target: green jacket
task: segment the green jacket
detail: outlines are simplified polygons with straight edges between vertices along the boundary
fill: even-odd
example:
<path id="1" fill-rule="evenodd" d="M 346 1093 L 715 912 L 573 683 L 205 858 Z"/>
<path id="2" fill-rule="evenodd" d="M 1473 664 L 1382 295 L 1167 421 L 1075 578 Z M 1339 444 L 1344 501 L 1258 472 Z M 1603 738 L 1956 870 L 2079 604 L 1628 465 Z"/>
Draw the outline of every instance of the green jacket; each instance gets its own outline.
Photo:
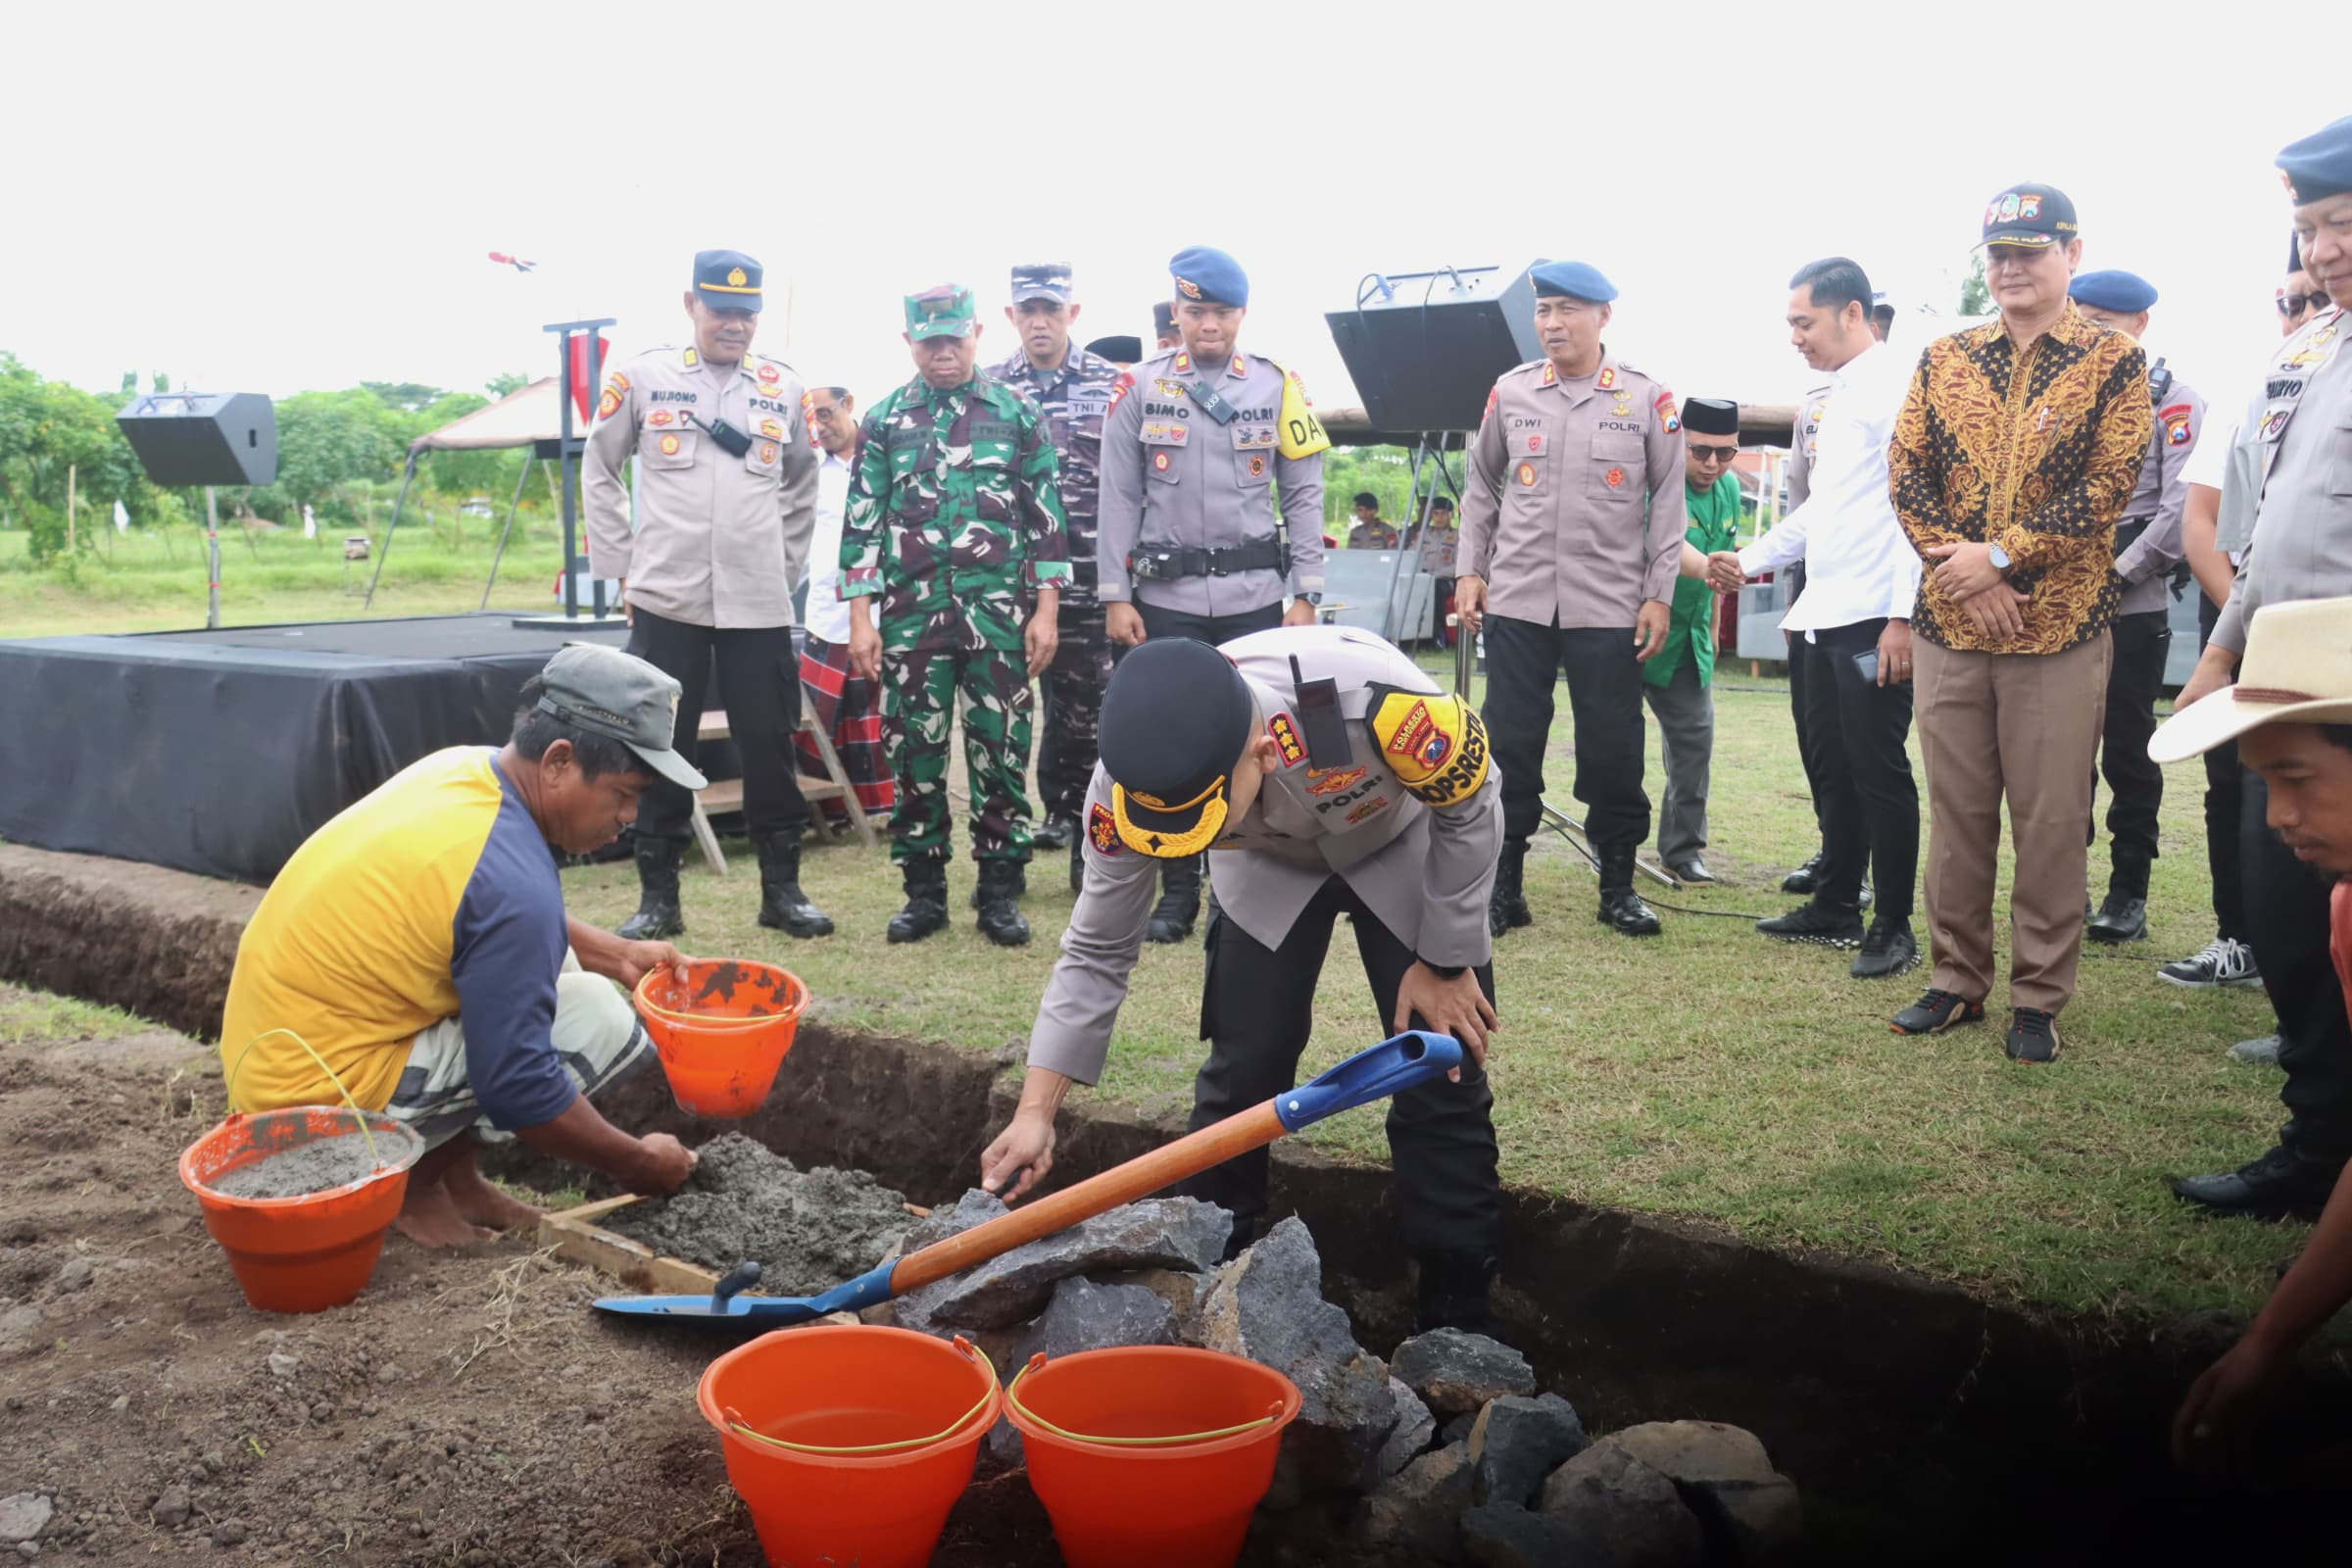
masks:
<path id="1" fill-rule="evenodd" d="M 1710 683 L 1716 658 L 1715 635 L 1717 597 L 1704 581 L 1678 577 L 1672 607 L 1670 628 L 1663 649 L 1642 667 L 1642 678 L 1652 685 L 1667 686 L 1685 662 L 1694 663 L 1701 686 Z M 1727 471 L 1706 494 L 1686 493 L 1690 524 L 1685 538 L 1703 555 L 1736 548 L 1742 512 L 1741 492 L 1736 473 Z"/>
<path id="2" fill-rule="evenodd" d="M 1038 407 L 1027 396 L 984 373 L 953 391 L 934 391 L 919 377 L 883 398 L 863 422 L 846 505 L 840 560 L 843 599 L 879 595 L 877 620 L 889 645 L 900 632 L 985 607 L 995 621 L 1010 625 L 1014 648 L 1036 588 L 1069 582 L 1067 523 L 1060 492 L 1058 456 Z"/>

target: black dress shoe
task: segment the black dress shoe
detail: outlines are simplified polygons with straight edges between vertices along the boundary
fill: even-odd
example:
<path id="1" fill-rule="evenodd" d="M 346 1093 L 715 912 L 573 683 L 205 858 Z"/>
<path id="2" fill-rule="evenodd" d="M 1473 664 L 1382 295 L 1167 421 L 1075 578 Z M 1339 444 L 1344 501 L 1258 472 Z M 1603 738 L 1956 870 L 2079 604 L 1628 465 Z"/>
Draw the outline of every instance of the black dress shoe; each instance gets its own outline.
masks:
<path id="1" fill-rule="evenodd" d="M 1711 884 L 1716 881 L 1698 857 L 1692 856 L 1677 862 L 1668 862 L 1666 869 L 1685 884 Z"/>
<path id="2" fill-rule="evenodd" d="M 1662 925 L 1657 913 L 1630 887 L 1602 888 L 1596 914 L 1597 922 L 1609 925 L 1621 934 L 1629 936 L 1653 936 L 1661 933 Z"/>
<path id="3" fill-rule="evenodd" d="M 1061 850 L 1070 843 L 1076 825 L 1070 817 L 1054 815 L 1032 829 L 1031 841 L 1034 848 Z"/>
<path id="4" fill-rule="evenodd" d="M 1817 851 L 1814 855 L 1788 874 L 1782 883 L 1782 891 L 1793 894 L 1809 895 L 1818 889 L 1823 854 Z"/>
<path id="5" fill-rule="evenodd" d="M 2148 935 L 2145 898 L 2111 892 L 2099 909 L 2086 920 L 2085 935 L 2096 942 L 2119 944 L 2146 939 Z"/>
<path id="6" fill-rule="evenodd" d="M 2341 1169 L 2329 1163 L 2303 1158 L 2281 1146 L 2274 1146 L 2265 1155 L 2234 1171 L 2199 1176 L 2171 1178 L 2167 1183 L 2176 1196 L 2213 1215 L 2271 1219 L 2289 1218 L 2316 1219 L 2335 1187 Z"/>
<path id="7" fill-rule="evenodd" d="M 1858 947 L 1864 940 L 1865 934 L 1858 908 L 1852 906 L 1834 906 L 1817 897 L 1788 913 L 1755 922 L 1757 932 L 1783 940 L 1842 948 Z"/>

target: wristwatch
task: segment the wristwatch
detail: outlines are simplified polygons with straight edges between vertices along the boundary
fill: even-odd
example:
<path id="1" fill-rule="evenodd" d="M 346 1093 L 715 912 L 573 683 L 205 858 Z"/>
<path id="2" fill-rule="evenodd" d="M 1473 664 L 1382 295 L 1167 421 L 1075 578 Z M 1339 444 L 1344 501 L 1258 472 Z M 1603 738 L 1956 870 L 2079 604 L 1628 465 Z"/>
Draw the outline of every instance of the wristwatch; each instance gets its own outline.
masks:
<path id="1" fill-rule="evenodd" d="M 1457 978 L 1466 971 L 1467 966 L 1458 964 L 1448 965 L 1441 965 L 1422 958 L 1422 963 L 1441 979 L 1449 981 Z"/>
<path id="2" fill-rule="evenodd" d="M 1324 595 L 1320 592 L 1307 592 L 1297 595 L 1297 597 L 1314 607 L 1321 607 Z"/>
<path id="3" fill-rule="evenodd" d="M 1997 542 L 1988 545 L 1988 554 L 1990 563 L 1996 570 L 2004 572 L 2009 571 L 2013 561 Z"/>

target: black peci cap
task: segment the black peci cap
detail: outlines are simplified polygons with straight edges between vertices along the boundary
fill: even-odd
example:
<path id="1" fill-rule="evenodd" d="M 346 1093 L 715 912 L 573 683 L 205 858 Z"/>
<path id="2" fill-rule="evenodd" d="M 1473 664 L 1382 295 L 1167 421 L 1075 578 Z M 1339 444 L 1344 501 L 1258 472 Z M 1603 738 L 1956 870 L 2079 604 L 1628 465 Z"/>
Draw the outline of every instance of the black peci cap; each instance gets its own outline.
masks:
<path id="1" fill-rule="evenodd" d="M 1685 400 L 1681 412 L 1682 424 L 1692 433 L 1736 437 L 1740 433 L 1740 407 L 1736 400 L 1692 397 Z"/>
<path id="2" fill-rule="evenodd" d="M 1118 839 L 1139 854 L 1163 858 L 1187 858 L 1203 850 L 1225 829 L 1230 773 L 1254 730 L 1254 702 L 1236 665 L 1222 653 L 1205 643 L 1180 638 L 1152 638 L 1132 649 L 1117 662 L 1104 696 L 1099 726 L 1099 756 L 1112 782 L 1112 826 Z"/>
<path id="3" fill-rule="evenodd" d="M 1139 362 L 1144 356 L 1142 341 L 1138 336 L 1127 334 L 1101 337 L 1085 344 L 1085 352 L 1110 361 L 1123 367 L 1131 366 Z"/>

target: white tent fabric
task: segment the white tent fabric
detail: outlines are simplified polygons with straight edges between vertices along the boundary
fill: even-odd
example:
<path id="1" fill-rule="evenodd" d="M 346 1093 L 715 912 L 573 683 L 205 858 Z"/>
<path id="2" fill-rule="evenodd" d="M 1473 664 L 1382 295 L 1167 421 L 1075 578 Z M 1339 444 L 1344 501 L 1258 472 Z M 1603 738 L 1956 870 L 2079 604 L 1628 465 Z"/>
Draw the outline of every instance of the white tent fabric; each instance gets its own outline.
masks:
<path id="1" fill-rule="evenodd" d="M 525 447 L 558 441 L 562 433 L 562 397 L 565 394 L 555 376 L 541 378 L 500 400 L 413 440 L 410 451 L 413 458 L 434 450 L 484 450 Z M 586 422 L 575 417 L 574 434 L 585 434 Z"/>

